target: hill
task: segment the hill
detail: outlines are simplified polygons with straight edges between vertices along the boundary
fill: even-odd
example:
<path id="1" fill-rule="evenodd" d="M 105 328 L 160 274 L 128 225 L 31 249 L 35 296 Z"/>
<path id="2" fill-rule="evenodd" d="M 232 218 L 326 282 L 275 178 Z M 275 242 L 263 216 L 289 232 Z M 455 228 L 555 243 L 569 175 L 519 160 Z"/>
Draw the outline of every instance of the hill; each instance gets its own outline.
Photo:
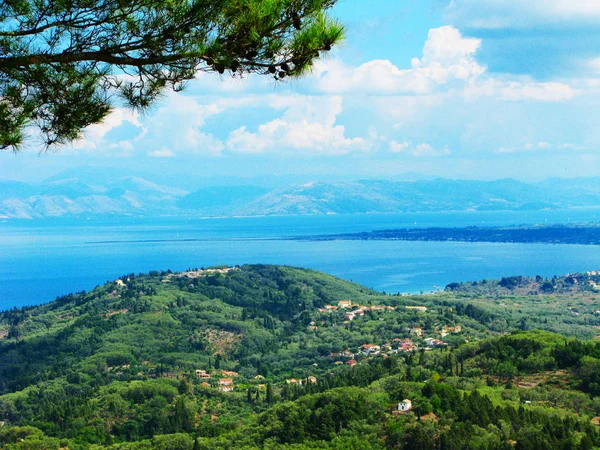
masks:
<path id="1" fill-rule="evenodd" d="M 593 398 L 599 391 L 600 344 L 565 336 L 594 337 L 600 324 L 595 308 L 600 296 L 594 290 L 556 289 L 553 293 L 501 290 L 506 283 L 499 279 L 484 290 L 453 289 L 436 295 L 390 296 L 315 271 L 286 267 L 257 265 L 228 268 L 193 269 L 183 273 L 157 272 L 125 276 L 90 291 L 67 295 L 45 305 L 6 311 L 0 314 L 0 417 L 5 424 L 0 430 L 2 448 L 138 449 L 321 448 L 587 448 L 600 444 L 600 436 L 591 419 L 600 413 L 600 405 Z M 409 414 L 393 414 L 393 405 L 408 397 L 414 404 Z"/>

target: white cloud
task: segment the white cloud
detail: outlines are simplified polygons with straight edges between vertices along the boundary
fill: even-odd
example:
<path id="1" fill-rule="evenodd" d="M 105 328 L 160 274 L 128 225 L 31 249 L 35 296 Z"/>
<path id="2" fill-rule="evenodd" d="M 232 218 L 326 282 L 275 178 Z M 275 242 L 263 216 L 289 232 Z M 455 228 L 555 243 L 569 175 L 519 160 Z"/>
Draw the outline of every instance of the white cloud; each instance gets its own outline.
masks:
<path id="1" fill-rule="evenodd" d="M 251 132 L 244 126 L 232 131 L 227 142 L 227 146 L 231 151 L 241 153 L 286 152 L 290 150 L 299 150 L 310 153 L 329 154 L 345 154 L 358 151 L 368 151 L 370 146 L 367 140 L 360 138 L 349 138 L 345 136 L 345 126 L 335 124 L 337 117 L 342 111 L 342 99 L 338 97 L 301 97 L 297 96 L 278 100 L 277 105 L 287 104 L 287 108 L 281 117 L 260 125 L 256 132 Z"/>
<path id="2" fill-rule="evenodd" d="M 409 141 L 400 142 L 394 141 L 389 142 L 389 151 L 393 153 L 404 153 L 409 154 L 415 157 L 434 157 L 445 156 L 451 154 L 450 150 L 446 147 L 439 149 L 434 148 L 432 145 L 424 143 L 414 145 Z"/>
<path id="3" fill-rule="evenodd" d="M 576 23 L 595 24 L 600 18 L 600 3 L 596 0 L 529 0 L 525 1 L 515 0 L 451 0 L 446 10 L 447 20 L 455 24 L 474 28 L 491 29 L 529 27 L 541 24 L 559 24 L 563 26 L 569 22 Z"/>
<path id="4" fill-rule="evenodd" d="M 474 83 L 470 83 L 465 89 L 465 97 L 469 98 L 483 96 L 492 97 L 507 101 L 531 101 L 558 102 L 570 100 L 579 93 L 578 91 L 567 84 L 555 82 L 537 82 L 528 78 L 508 79 L 505 76 L 503 79 L 491 78 Z"/>
<path id="5" fill-rule="evenodd" d="M 528 143 L 522 146 L 518 147 L 509 147 L 507 148 L 503 147 L 498 149 L 493 152 L 500 154 L 521 153 L 530 152 L 547 151 L 571 151 L 575 150 L 578 151 L 587 149 L 585 147 L 577 146 L 571 143 L 563 143 L 553 144 L 549 142 L 545 141 L 540 141 L 538 142 Z"/>
<path id="6" fill-rule="evenodd" d="M 156 158 L 166 158 L 175 157 L 176 155 L 174 152 L 169 149 L 165 147 L 164 147 L 160 150 L 156 150 L 148 153 L 148 156 Z"/>
<path id="7" fill-rule="evenodd" d="M 596 58 L 589 59 L 585 64 L 586 67 L 593 72 L 600 75 L 600 57 L 596 57 Z"/>
<path id="8" fill-rule="evenodd" d="M 168 95 L 166 102 L 162 102 L 160 109 L 146 119 L 145 123 L 150 132 L 142 144 L 153 145 L 157 142 L 165 142 L 175 151 L 183 151 L 192 153 L 219 154 L 223 149 L 223 144 L 217 137 L 202 131 L 207 119 L 222 113 L 226 109 L 214 102 L 203 104 L 197 98 L 175 93 Z"/>
<path id="9" fill-rule="evenodd" d="M 455 80 L 463 81 L 480 75 L 486 70 L 475 61 L 474 56 L 481 43 L 480 39 L 464 38 L 458 30 L 450 26 L 444 26 L 429 31 L 428 39 L 424 46 L 422 58 L 413 58 L 411 69 L 400 69 L 387 60 L 373 60 L 355 68 L 348 67 L 338 61 L 325 61 L 318 66 L 316 75 L 318 89 L 326 93 L 362 92 L 373 94 L 425 94 L 435 90 L 438 86 L 450 84 Z"/>
<path id="10" fill-rule="evenodd" d="M 134 139 L 139 139 L 145 135 L 147 131 L 140 121 L 140 117 L 138 113 L 124 108 L 116 108 L 100 123 L 94 124 L 86 128 L 81 138 L 73 142 L 71 148 L 78 149 L 95 150 L 99 148 L 102 141 L 111 130 L 118 128 L 124 124 L 128 123 L 140 129 L 138 136 Z"/>
<path id="11" fill-rule="evenodd" d="M 577 95 L 577 91 L 567 84 L 556 82 L 537 82 L 529 77 L 505 76 L 500 77 L 486 73 L 486 68 L 476 60 L 476 53 L 481 45 L 481 40 L 462 36 L 459 30 L 450 25 L 429 30 L 428 38 L 424 45 L 422 57 L 412 59 L 410 69 L 401 69 L 386 60 L 374 60 L 354 68 L 345 65 L 339 61 L 327 61 L 319 66 L 314 78 L 309 80 L 321 92 L 325 93 L 383 95 L 423 96 L 435 94 L 454 93 L 469 98 L 480 96 L 489 96 L 508 101 L 549 101 L 553 102 L 568 100 Z"/>

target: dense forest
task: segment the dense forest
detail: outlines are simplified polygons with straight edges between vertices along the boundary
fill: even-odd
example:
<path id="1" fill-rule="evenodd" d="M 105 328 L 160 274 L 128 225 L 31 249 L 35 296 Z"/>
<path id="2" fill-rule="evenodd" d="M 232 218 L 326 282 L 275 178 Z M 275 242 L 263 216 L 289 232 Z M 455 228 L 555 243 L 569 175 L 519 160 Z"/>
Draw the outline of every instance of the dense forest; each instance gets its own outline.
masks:
<path id="1" fill-rule="evenodd" d="M 256 265 L 191 269 L 183 273 L 159 272 L 126 275 L 93 290 L 63 296 L 45 305 L 0 312 L 0 445 L 7 449 L 317 449 L 600 449 L 600 341 L 594 340 L 600 330 L 599 292 L 600 274 L 593 272 L 546 279 L 518 277 L 449 285 L 444 292 L 414 296 L 388 295 L 314 271 L 288 267 Z M 404 400 L 411 401 L 407 411 L 397 410 Z"/>
<path id="2" fill-rule="evenodd" d="M 546 225 L 507 227 L 474 227 L 452 228 L 414 228 L 383 230 L 377 230 L 369 232 L 353 233 L 293 238 L 301 240 L 384 240 L 419 241 L 443 241 L 476 242 L 527 243 L 575 244 L 586 245 L 600 245 L 600 225 L 595 223 L 567 225 Z"/>

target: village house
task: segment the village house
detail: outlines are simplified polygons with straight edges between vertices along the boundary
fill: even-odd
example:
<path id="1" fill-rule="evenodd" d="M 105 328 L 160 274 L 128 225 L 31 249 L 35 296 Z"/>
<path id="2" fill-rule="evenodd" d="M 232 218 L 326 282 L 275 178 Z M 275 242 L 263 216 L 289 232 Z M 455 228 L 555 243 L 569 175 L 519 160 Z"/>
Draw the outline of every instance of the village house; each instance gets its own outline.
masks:
<path id="1" fill-rule="evenodd" d="M 347 360 L 346 365 L 354 367 L 357 363 L 357 361 L 353 359 L 348 361 Z"/>
<path id="2" fill-rule="evenodd" d="M 349 351 L 350 350 L 343 350 L 345 351 L 341 352 L 340 356 L 347 358 L 354 359 L 355 355 L 354 353 Z"/>
<path id="3" fill-rule="evenodd" d="M 201 386 L 206 387 L 211 387 L 211 385 L 210 384 L 206 382 L 202 382 L 201 385 Z"/>
<path id="4" fill-rule="evenodd" d="M 302 380 L 294 379 L 296 378 L 292 378 L 285 381 L 287 382 L 285 383 L 290 384 L 295 384 L 302 385 Z"/>
<path id="5" fill-rule="evenodd" d="M 338 308 L 338 306 L 330 305 L 328 304 L 324 306 L 325 310 L 330 311 L 336 311 Z"/>
<path id="6" fill-rule="evenodd" d="M 432 347 L 438 347 L 447 346 L 448 344 L 443 341 L 437 339 L 431 338 L 427 338 L 424 340 L 427 346 Z"/>
<path id="7" fill-rule="evenodd" d="M 232 378 L 220 378 L 218 382 L 218 389 L 223 392 L 229 392 L 233 391 L 234 387 Z"/>
<path id="8" fill-rule="evenodd" d="M 355 314 L 353 312 L 349 312 L 344 315 L 344 319 L 346 320 L 350 320 L 351 321 L 355 318 Z"/>
<path id="9" fill-rule="evenodd" d="M 423 306 L 405 306 L 405 309 L 410 310 L 414 310 L 421 313 L 425 313 L 427 311 L 427 307 Z"/>
<path id="10" fill-rule="evenodd" d="M 387 307 L 382 305 L 375 305 L 368 308 L 372 311 L 383 311 L 387 310 Z"/>
<path id="11" fill-rule="evenodd" d="M 307 384 L 317 384 L 317 378 L 313 376 L 309 376 L 307 379 Z"/>
<path id="12" fill-rule="evenodd" d="M 411 411 L 412 407 L 412 403 L 410 400 L 406 399 L 398 403 L 397 410 L 404 413 Z"/>
<path id="13" fill-rule="evenodd" d="M 364 344 L 360 347 L 363 354 L 370 355 L 368 354 L 376 355 L 380 353 L 380 347 L 379 345 L 371 344 Z"/>
<path id="14" fill-rule="evenodd" d="M 352 307 L 352 302 L 349 300 L 342 300 L 338 302 L 338 305 L 340 308 L 347 309 Z"/>
<path id="15" fill-rule="evenodd" d="M 408 339 L 404 339 L 399 345 L 398 349 L 403 352 L 414 351 L 416 347 L 415 346 L 412 340 Z"/>
<path id="16" fill-rule="evenodd" d="M 207 379 L 211 378 L 210 374 L 203 370 L 198 369 L 195 372 L 196 377 L 198 377 L 202 379 Z"/>
<path id="17" fill-rule="evenodd" d="M 410 334 L 417 335 L 415 336 L 421 337 L 423 336 L 423 332 L 422 328 L 418 327 L 413 327 L 415 328 L 410 329 Z"/>
<path id="18" fill-rule="evenodd" d="M 238 373 L 233 371 L 229 371 L 223 370 L 221 371 L 223 376 L 233 377 L 237 377 L 238 375 Z"/>

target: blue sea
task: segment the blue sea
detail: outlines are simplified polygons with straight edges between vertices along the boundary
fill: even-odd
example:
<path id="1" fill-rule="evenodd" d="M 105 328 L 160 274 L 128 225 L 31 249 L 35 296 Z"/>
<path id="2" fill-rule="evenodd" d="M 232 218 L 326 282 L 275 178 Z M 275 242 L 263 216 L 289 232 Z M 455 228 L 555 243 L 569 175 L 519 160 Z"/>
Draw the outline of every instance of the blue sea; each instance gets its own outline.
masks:
<path id="1" fill-rule="evenodd" d="M 389 293 L 405 293 L 430 292 L 451 282 L 497 278 L 510 275 L 551 276 L 574 272 L 600 269 L 600 249 L 596 246 L 568 245 L 381 241 L 290 241 L 277 239 L 283 237 L 354 232 L 407 227 L 458 226 L 489 226 L 600 221 L 600 209 L 579 209 L 526 212 L 464 212 L 369 215 L 189 219 L 161 217 L 156 219 L 118 218 L 107 220 L 5 220 L 0 222 L 0 309 L 45 303 L 61 295 L 90 289 L 125 274 L 162 270 L 182 271 L 188 268 L 252 263 L 281 264 L 317 269 Z"/>

